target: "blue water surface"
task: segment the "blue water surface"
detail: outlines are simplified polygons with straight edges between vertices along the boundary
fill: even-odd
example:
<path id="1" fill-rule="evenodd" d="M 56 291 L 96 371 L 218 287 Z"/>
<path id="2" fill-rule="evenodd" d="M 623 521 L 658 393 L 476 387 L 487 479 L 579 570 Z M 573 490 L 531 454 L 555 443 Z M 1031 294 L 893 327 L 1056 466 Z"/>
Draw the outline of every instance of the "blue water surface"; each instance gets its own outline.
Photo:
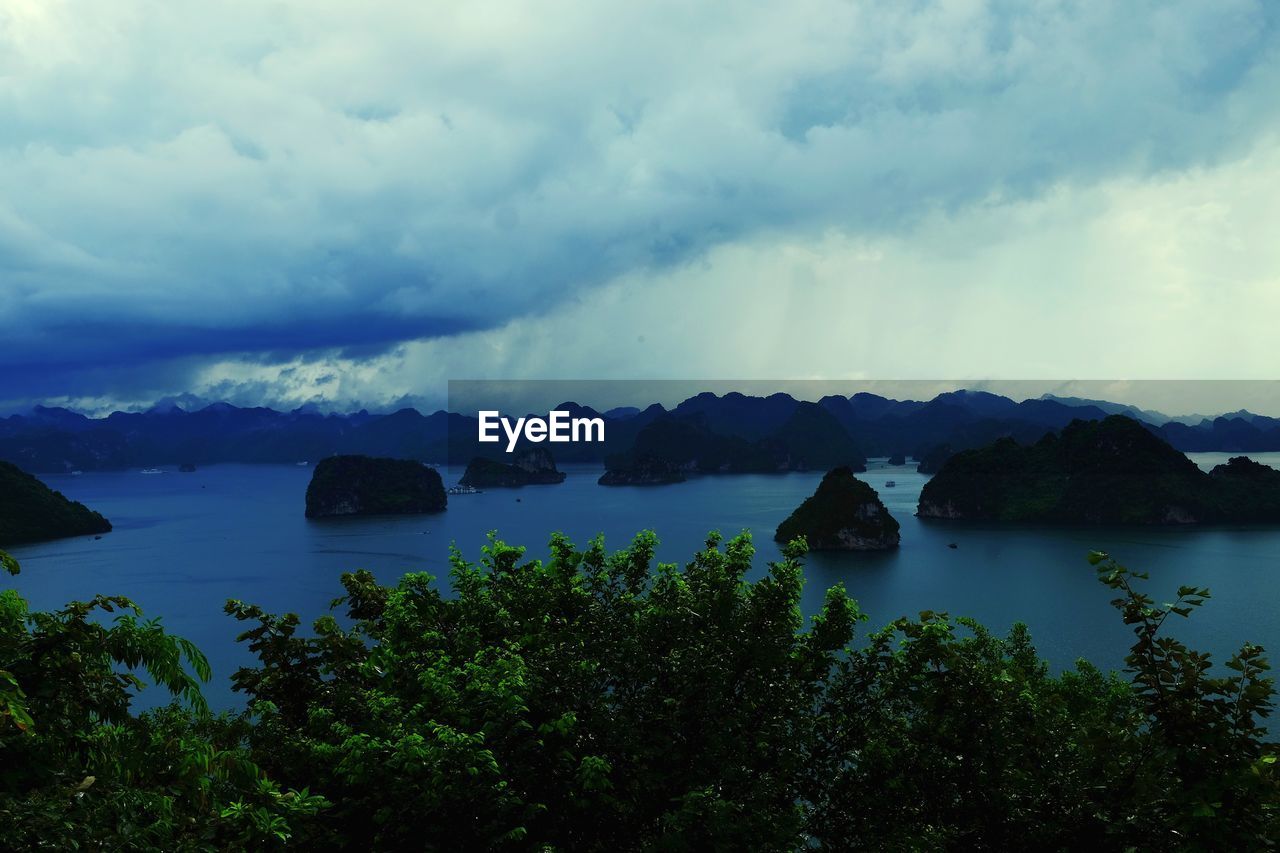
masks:
<path id="1" fill-rule="evenodd" d="M 563 531 L 580 544 L 601 531 L 611 546 L 622 547 L 640 529 L 653 528 L 661 538 L 660 560 L 683 563 L 700 546 L 709 530 L 752 532 L 758 548 L 756 576 L 779 554 L 771 535 L 779 522 L 816 488 L 820 472 L 706 477 L 667 487 L 599 487 L 597 466 L 565 466 L 569 477 L 559 485 L 451 496 L 448 511 L 435 515 L 309 521 L 302 515 L 310 466 L 218 465 L 190 473 L 95 472 L 43 478 L 53 487 L 107 515 L 116 529 L 98 539 L 82 537 L 10 549 L 23 565 L 23 574 L 10 580 L 36 608 L 49 609 L 99 593 L 128 595 L 173 631 L 194 640 L 209 657 L 215 674 L 205 692 L 214 708 L 239 708 L 244 699 L 230 690 L 229 675 L 252 658 L 234 639 L 241 627 L 221 611 L 227 598 L 239 598 L 278 612 L 296 611 L 309 623 L 341 592 L 339 573 L 364 567 L 388 584 L 407 571 L 430 571 L 447 584 L 450 542 L 476 560 L 489 530 L 541 557 L 551 531 Z M 1280 529 L 1254 528 L 1001 527 L 919 520 L 912 515 L 926 476 L 873 459 L 863 477 L 875 488 L 902 526 L 901 548 L 888 553 L 815 553 L 808 558 L 804 610 L 812 614 L 829 586 L 842 581 L 870 617 L 870 627 L 927 609 L 974 617 L 1001 633 L 1017 620 L 1028 623 L 1041 654 L 1058 668 L 1082 656 L 1107 668 L 1120 667 L 1131 635 L 1107 603 L 1113 595 L 1098 583 L 1084 557 L 1092 549 L 1108 550 L 1128 565 L 1151 572 L 1151 593 L 1163 601 L 1182 583 L 1208 585 L 1214 597 L 1192 620 L 1174 626 L 1181 636 L 1221 658 L 1247 640 L 1280 651 Z M 1191 457 L 1206 468 L 1225 460 L 1228 454 L 1196 454 Z M 1259 454 L 1258 461 L 1280 465 L 1280 454 Z M 157 691 L 148 691 L 143 706 L 165 700 Z M 450 484 L 462 472 L 443 470 Z"/>

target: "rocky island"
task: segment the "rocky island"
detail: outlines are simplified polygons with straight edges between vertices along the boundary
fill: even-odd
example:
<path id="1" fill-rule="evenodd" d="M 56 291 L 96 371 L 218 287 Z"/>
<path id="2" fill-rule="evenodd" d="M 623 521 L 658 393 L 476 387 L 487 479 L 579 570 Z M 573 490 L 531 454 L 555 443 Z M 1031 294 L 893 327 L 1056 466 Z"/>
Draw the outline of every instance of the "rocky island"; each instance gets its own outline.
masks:
<path id="1" fill-rule="evenodd" d="M 515 488 L 531 485 L 557 484 L 564 481 L 566 474 L 557 469 L 551 453 L 544 447 L 526 447 L 515 454 L 511 464 L 482 457 L 472 459 L 459 482 L 461 486 L 480 489 L 491 488 Z"/>
<path id="2" fill-rule="evenodd" d="M 1073 421 L 1058 434 L 1050 433 L 1034 444 L 1022 445 L 1006 437 L 985 448 L 955 453 L 923 488 L 917 511 L 920 517 L 1011 522 L 1049 522 L 1158 525 L 1175 524 L 1280 522 L 1280 472 L 1239 457 L 1208 474 L 1138 421 L 1118 414 L 1098 421 Z"/>
<path id="3" fill-rule="evenodd" d="M 600 481 L 604 485 L 669 483 L 682 481 L 687 474 L 775 473 L 789 471 L 822 470 L 845 465 L 857 471 L 865 470 L 866 460 L 849 434 L 830 412 L 814 403 L 800 402 L 777 426 L 756 437 L 730 432 L 725 424 L 712 425 L 704 414 L 696 412 L 685 416 L 661 415 L 639 430 L 630 450 L 605 457 L 607 473 Z"/>
<path id="4" fill-rule="evenodd" d="M 947 460 L 953 456 L 954 452 L 950 445 L 944 444 L 926 449 L 918 456 L 917 473 L 934 474 L 939 472 Z"/>
<path id="5" fill-rule="evenodd" d="M 353 455 L 326 457 L 315 466 L 306 493 L 306 518 L 358 515 L 405 514 L 432 513 L 446 509 L 447 497 L 439 472 L 416 461 Z"/>
<path id="6" fill-rule="evenodd" d="M 899 524 L 889 513 L 872 487 L 857 478 L 848 466 L 830 470 L 823 478 L 814 494 L 803 502 L 777 529 L 774 540 L 785 542 L 803 536 L 812 550 L 884 550 L 897 547 L 900 541 Z"/>
<path id="7" fill-rule="evenodd" d="M 112 530 L 112 524 L 100 514 L 48 487 L 44 483 L 8 462 L 0 462 L 0 546 L 23 544 L 74 536 L 102 534 Z"/>
<path id="8" fill-rule="evenodd" d="M 1218 484 L 1232 510 L 1233 520 L 1243 523 L 1280 523 L 1280 471 L 1240 455 L 1213 468 L 1210 475 Z"/>
<path id="9" fill-rule="evenodd" d="M 684 482 L 686 478 L 681 467 L 669 461 L 648 455 L 630 458 L 627 463 L 608 468 L 597 481 L 599 485 L 610 486 L 638 485 L 642 486 L 663 485 Z"/>

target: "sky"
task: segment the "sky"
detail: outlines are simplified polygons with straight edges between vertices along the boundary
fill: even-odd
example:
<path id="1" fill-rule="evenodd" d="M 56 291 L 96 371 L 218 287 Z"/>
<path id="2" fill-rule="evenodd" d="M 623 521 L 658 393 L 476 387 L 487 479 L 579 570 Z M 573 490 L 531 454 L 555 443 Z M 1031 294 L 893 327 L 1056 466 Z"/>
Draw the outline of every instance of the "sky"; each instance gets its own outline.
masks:
<path id="1" fill-rule="evenodd" d="M 788 3 L 412 2 L 113 0 L 0 0 L 0 412 L 42 402 L 99 412 L 188 395 L 245 404 L 377 409 L 442 401 L 449 379 L 652 378 L 1045 380 L 1277 379 L 1280 349 L 1273 344 L 1280 298 L 1280 6 L 1265 0 L 1019 2 L 803 0 Z M 1194 383 L 1165 410 L 1227 411 L 1220 385 Z M 1254 406 L 1280 415 L 1280 398 Z"/>

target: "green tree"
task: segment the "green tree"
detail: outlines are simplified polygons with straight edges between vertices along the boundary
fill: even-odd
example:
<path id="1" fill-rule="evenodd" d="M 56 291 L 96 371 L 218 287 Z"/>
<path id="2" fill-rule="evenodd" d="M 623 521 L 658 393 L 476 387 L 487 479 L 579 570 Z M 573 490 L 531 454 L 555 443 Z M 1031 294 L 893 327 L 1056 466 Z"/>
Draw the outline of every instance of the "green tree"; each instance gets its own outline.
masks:
<path id="1" fill-rule="evenodd" d="M 1209 589 L 1181 586 L 1174 601 L 1160 605 L 1133 585 L 1149 575 L 1127 569 L 1105 553 L 1093 553 L 1089 558 L 1103 584 L 1120 594 L 1112 602 L 1136 636 L 1125 663 L 1143 719 L 1136 738 L 1138 750 L 1110 791 L 1122 808 L 1112 815 L 1114 822 L 1144 827 L 1150 843 L 1172 848 L 1186 844 L 1203 849 L 1252 849 L 1272 845 L 1279 837 L 1280 782 L 1275 771 L 1277 745 L 1263 740 L 1267 733 L 1262 722 L 1273 710 L 1274 685 L 1262 647 L 1247 643 L 1224 664 L 1230 674 L 1213 674 L 1210 655 L 1190 649 L 1163 629 L 1170 616 L 1186 618 L 1210 597 Z"/>
<path id="2" fill-rule="evenodd" d="M 1132 583 L 1147 576 L 1126 569 L 1104 554 L 1093 554 L 1100 581 L 1122 594 L 1112 602 L 1137 634 L 1124 675 L 1104 675 L 1086 661 L 1055 677 L 1037 657 L 1025 626 L 1016 625 L 1006 639 L 996 638 L 974 621 L 926 611 L 916 619 L 900 619 L 872 635 L 868 644 L 840 663 L 818 718 L 821 731 L 809 776 L 810 832 L 822 846 L 838 849 L 1048 849 L 1237 850 L 1270 849 L 1280 837 L 1276 816 L 1280 793 L 1274 771 L 1275 745 L 1266 743 L 1259 720 L 1271 712 L 1273 691 L 1259 647 L 1247 645 L 1227 662 L 1228 676 L 1210 676 L 1210 658 L 1162 633 L 1169 615 L 1187 616 L 1209 596 L 1207 590 L 1184 586 L 1173 603 L 1157 606 Z"/>
<path id="3" fill-rule="evenodd" d="M 1147 578 L 1098 553 L 1089 558 L 1135 637 L 1124 672 L 1105 674 L 1084 661 L 1057 675 L 1039 658 L 1024 625 L 999 638 L 974 621 L 932 612 L 895 620 L 854 644 L 860 612 L 840 586 L 828 591 L 823 609 L 806 625 L 799 611 L 804 543 L 797 540 L 755 581 L 746 580 L 755 552 L 746 534 L 724 541 L 714 534 L 686 566 L 653 563 L 657 539 L 646 531 L 620 552 L 608 553 L 599 537 L 580 550 L 557 534 L 545 562 L 491 537 L 478 565 L 452 555 L 450 596 L 427 574 L 410 574 L 388 588 L 363 571 L 343 576 L 342 617 L 323 615 L 304 633 L 299 618 L 228 602 L 259 665 L 236 672 L 233 683 L 250 697 L 249 714 L 210 716 L 199 697 L 198 682 L 209 673 L 200 654 L 121 598 L 99 598 L 52 613 L 31 613 L 15 592 L 0 593 L 0 819 L 7 846 L 106 849 L 374 849 L 752 850 L 1273 849 L 1280 838 L 1276 748 L 1263 728 L 1275 695 L 1261 648 L 1247 644 L 1217 672 L 1208 657 L 1167 635 L 1171 617 L 1187 617 L 1208 598 L 1208 590 L 1183 586 L 1172 603 L 1159 605 L 1138 587 Z M 137 669 L 181 700 L 137 717 L 128 708 L 140 684 Z"/>
<path id="4" fill-rule="evenodd" d="M 551 559 L 526 561 L 521 550 L 492 537 L 479 566 L 453 555 L 452 577 L 456 598 L 443 598 L 428 575 L 406 575 L 395 588 L 379 587 L 366 572 L 344 576 L 350 631 L 328 616 L 315 622 L 315 637 L 300 637 L 296 616 L 275 617 L 234 601 L 227 610 L 254 626 L 243 635 L 262 663 L 234 677 L 261 719 L 253 735 L 254 754 L 269 772 L 287 782 L 312 779 L 336 804 L 329 817 L 345 839 L 367 838 L 379 850 L 554 846 L 565 849 L 656 846 L 677 849 L 781 849 L 793 846 L 805 823 L 800 784 L 823 683 L 861 616 L 842 590 L 835 588 L 809 630 L 802 630 L 800 545 L 791 546 L 761 581 L 745 582 L 754 551 L 746 534 L 723 543 L 716 534 L 685 568 L 653 564 L 656 537 L 642 532 L 629 547 L 610 556 L 599 538 L 580 551 L 560 535 L 551 539 Z"/>
<path id="5" fill-rule="evenodd" d="M 236 601 L 227 610 L 252 626 L 243 635 L 261 664 L 234 677 L 261 719 L 251 736 L 254 758 L 288 785 L 312 784 L 336 802 L 327 819 L 335 844 L 369 843 L 375 849 L 519 848 L 600 849 L 1059 849 L 1089 844 L 1105 849 L 1255 849 L 1277 839 L 1274 751 L 1258 721 L 1270 711 L 1272 691 L 1260 650 L 1249 645 L 1228 663 L 1229 676 L 1209 676 L 1209 659 L 1160 633 L 1168 615 L 1186 615 L 1208 592 L 1185 588 L 1175 603 L 1157 608 L 1131 582 L 1142 577 L 1096 555 L 1100 580 L 1123 594 L 1113 603 L 1138 634 L 1125 674 L 1104 674 L 1086 662 L 1055 676 L 1038 656 L 1024 625 L 999 638 L 972 620 L 928 612 L 895 621 L 851 647 L 860 612 L 838 586 L 808 627 L 799 616 L 803 542 L 792 543 L 764 577 L 747 582 L 754 549 L 745 534 L 725 542 L 714 534 L 686 566 L 652 565 L 656 539 L 646 532 L 620 553 L 607 554 L 599 538 L 582 551 L 557 535 L 544 562 L 492 538 L 478 566 L 453 556 L 451 599 L 425 574 L 408 575 L 394 587 L 381 587 L 365 571 L 344 576 L 347 627 L 326 615 L 303 637 L 297 616 L 274 616 Z"/>
<path id="6" fill-rule="evenodd" d="M 141 611 L 126 598 L 99 596 L 52 613 L 31 611 L 15 590 L 0 591 L 0 825 L 6 828 L 2 844 L 8 849 L 236 849 L 284 844 L 294 835 L 291 823 L 305 822 L 326 803 L 305 791 L 282 792 L 253 765 L 244 746 L 248 718 L 209 715 L 197 683 L 210 677 L 205 657 L 189 642 L 164 631 L 158 620 L 143 620 Z M 137 717 L 130 712 L 131 699 L 144 684 L 137 671 L 179 698 L 182 703 Z M 16 575 L 19 566 L 10 556 L 0 554 L 5 569 Z M 116 614 L 107 625 L 93 617 Z"/>

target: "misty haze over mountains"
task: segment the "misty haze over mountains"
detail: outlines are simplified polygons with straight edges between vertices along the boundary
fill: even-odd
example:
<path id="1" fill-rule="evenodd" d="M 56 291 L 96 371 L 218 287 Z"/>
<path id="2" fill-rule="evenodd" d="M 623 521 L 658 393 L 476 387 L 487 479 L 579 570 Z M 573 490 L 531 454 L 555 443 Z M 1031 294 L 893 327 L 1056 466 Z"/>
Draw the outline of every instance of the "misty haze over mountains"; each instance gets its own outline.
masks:
<path id="1" fill-rule="evenodd" d="M 310 406 L 287 412 L 217 403 L 190 411 L 172 400 L 147 411 L 92 418 L 61 408 L 37 407 L 29 413 L 0 419 L 0 457 L 34 473 L 121 469 L 164 464 L 283 463 L 315 460 L 337 453 L 361 453 L 442 462 L 464 462 L 473 455 L 500 455 L 493 445 L 477 445 L 475 417 L 441 411 L 426 415 L 408 408 L 388 414 L 324 414 Z M 942 448 L 952 451 L 983 445 L 1006 435 L 1028 443 L 1077 419 L 1098 420 L 1110 414 L 1123 414 L 1138 420 L 1181 451 L 1263 452 L 1280 450 L 1280 419 L 1240 411 L 1218 416 L 1172 416 L 1115 402 L 1046 396 L 1020 401 L 978 390 L 942 393 L 927 401 L 893 399 L 869 393 L 825 397 L 817 402 L 818 415 L 840 425 L 864 456 L 908 455 L 919 459 Z M 568 462 L 602 462 L 609 455 L 629 450 L 644 427 L 660 419 L 694 422 L 707 434 L 757 441 L 786 442 L 788 423 L 804 403 L 785 393 L 756 396 L 705 393 L 692 396 L 670 410 L 660 405 L 612 408 L 602 413 L 574 402 L 562 405 L 574 414 L 606 418 L 605 444 L 560 444 L 552 448 L 557 460 Z"/>

